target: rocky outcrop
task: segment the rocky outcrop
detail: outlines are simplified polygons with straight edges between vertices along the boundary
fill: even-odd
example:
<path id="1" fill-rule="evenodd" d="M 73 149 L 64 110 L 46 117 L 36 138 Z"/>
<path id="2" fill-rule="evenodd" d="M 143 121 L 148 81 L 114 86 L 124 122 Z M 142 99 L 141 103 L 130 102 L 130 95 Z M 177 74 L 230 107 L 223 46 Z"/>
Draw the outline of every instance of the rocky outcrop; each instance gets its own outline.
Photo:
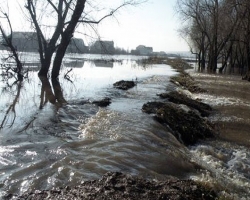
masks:
<path id="1" fill-rule="evenodd" d="M 216 199 L 215 192 L 210 189 L 203 186 L 191 180 L 185 180 L 169 179 L 163 182 L 157 181 L 151 181 L 118 172 L 109 172 L 104 175 L 100 180 L 87 181 L 75 187 L 67 187 L 60 189 L 56 189 L 48 191 L 37 191 L 34 193 L 29 193 L 17 198 L 18 199 L 23 200 L 21 199 L 39 200 L 45 199 L 52 200 L 58 199 L 71 200 L 73 199 L 78 200 L 82 199 L 87 200 L 110 200 L 108 199 L 117 200 L 136 200 L 140 199 L 147 200 L 159 200 L 163 199 L 174 200 L 201 200 L 199 199 L 207 200 L 211 200 Z"/>
<path id="2" fill-rule="evenodd" d="M 136 85 L 134 81 L 126 81 L 122 80 L 120 81 L 119 81 L 113 84 L 114 87 L 118 89 L 125 90 L 127 90 L 135 86 Z"/>

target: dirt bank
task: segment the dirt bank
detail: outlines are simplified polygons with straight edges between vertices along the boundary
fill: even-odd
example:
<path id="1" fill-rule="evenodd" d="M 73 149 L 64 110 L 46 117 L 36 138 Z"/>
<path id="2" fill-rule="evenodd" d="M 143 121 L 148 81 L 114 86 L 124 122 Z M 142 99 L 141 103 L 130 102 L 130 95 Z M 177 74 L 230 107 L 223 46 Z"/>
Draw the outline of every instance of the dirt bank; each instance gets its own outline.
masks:
<path id="1" fill-rule="evenodd" d="M 98 180 L 87 181 L 75 187 L 67 187 L 59 189 L 47 191 L 37 191 L 33 193 L 25 194 L 16 199 L 22 200 L 26 199 L 35 200 L 39 200 L 46 199 L 50 200 L 54 199 L 75 200 L 82 200 L 80 199 L 89 200 L 136 200 L 140 199 L 147 200 L 165 200 L 163 199 L 172 200 L 201 200 L 199 199 L 208 200 L 213 200 L 216 196 L 214 192 L 210 190 L 206 189 L 202 186 L 190 180 L 167 180 L 163 182 L 145 180 L 137 177 L 116 172 L 112 173 L 110 172 L 106 174 L 100 179 Z"/>

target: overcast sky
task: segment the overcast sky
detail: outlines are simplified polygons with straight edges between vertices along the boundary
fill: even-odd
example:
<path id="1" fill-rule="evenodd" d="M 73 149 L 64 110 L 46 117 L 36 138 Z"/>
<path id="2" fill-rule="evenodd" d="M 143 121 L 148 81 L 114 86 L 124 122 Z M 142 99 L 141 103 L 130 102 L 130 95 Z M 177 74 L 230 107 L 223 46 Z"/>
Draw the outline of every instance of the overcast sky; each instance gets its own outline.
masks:
<path id="1" fill-rule="evenodd" d="M 147 2 L 136 6 L 130 6 L 122 9 L 112 18 L 105 19 L 98 27 L 98 32 L 102 40 L 113 40 L 116 47 L 121 47 L 127 50 L 135 49 L 139 45 L 152 46 L 154 51 L 164 51 L 168 52 L 175 51 L 188 51 L 189 49 L 186 43 L 178 35 L 177 30 L 180 24 L 174 8 L 177 0 L 148 0 Z M 16 4 L 17 0 L 7 0 L 10 8 L 11 6 L 10 12 L 12 21 L 19 31 L 23 30 L 27 30 L 25 23 L 25 21 L 19 22 L 20 16 L 22 12 L 20 7 Z M 107 7 L 115 7 L 123 0 L 106 0 L 104 4 L 111 4 Z M 75 37 L 82 37 L 87 44 L 90 40 L 86 41 L 88 39 L 81 34 L 76 33 Z M 6 0 L 1 0 L 0 2 L 6 4 Z M 86 31 L 81 29 L 80 32 L 84 33 Z M 24 2 L 24 0 L 20 0 L 17 2 Z M 91 1 L 97 3 L 99 1 Z"/>
<path id="2" fill-rule="evenodd" d="M 137 46 L 141 44 L 153 47 L 154 51 L 188 51 L 189 49 L 186 43 L 178 35 L 177 30 L 180 23 L 178 17 L 175 13 L 174 7 L 176 3 L 176 0 L 150 0 L 143 4 L 136 7 L 131 7 L 120 11 L 116 18 L 117 20 L 113 19 L 109 19 L 102 23 L 99 29 L 100 34 L 103 38 L 112 40 L 113 39 L 116 45 L 123 47 L 126 49 L 133 49 Z"/>

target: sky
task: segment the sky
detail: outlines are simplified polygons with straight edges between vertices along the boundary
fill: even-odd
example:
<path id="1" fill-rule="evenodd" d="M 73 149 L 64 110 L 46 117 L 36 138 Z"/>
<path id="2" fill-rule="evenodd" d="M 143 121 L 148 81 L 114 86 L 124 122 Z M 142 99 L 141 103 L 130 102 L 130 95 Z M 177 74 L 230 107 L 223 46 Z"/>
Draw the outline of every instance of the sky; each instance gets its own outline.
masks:
<path id="1" fill-rule="evenodd" d="M 176 4 L 176 0 L 150 0 L 143 4 L 133 7 L 133 6 L 119 12 L 115 19 L 108 19 L 101 24 L 98 29 L 101 37 L 108 40 L 114 40 L 116 46 L 122 47 L 126 49 L 135 49 L 139 45 L 143 45 L 153 47 L 153 51 L 189 51 L 188 45 L 185 42 L 178 34 L 177 30 L 180 25 L 180 20 L 179 20 L 174 8 Z"/>
<path id="2" fill-rule="evenodd" d="M 177 30 L 181 23 L 175 11 L 176 0 L 147 0 L 146 2 L 135 6 L 127 6 L 121 9 L 112 17 L 107 18 L 104 20 L 97 26 L 98 34 L 102 40 L 110 40 L 114 41 L 115 47 L 120 47 L 129 50 L 135 49 L 139 45 L 144 45 L 149 47 L 153 47 L 154 52 L 161 51 L 169 52 L 184 51 L 189 51 L 188 45 L 185 42 L 178 34 Z M 28 31 L 27 27 L 27 19 L 21 19 L 19 15 L 23 14 L 22 8 L 16 3 L 18 1 L 20 5 L 26 0 L 0 0 L 0 6 L 6 5 L 8 1 L 8 11 L 10 14 L 14 29 L 18 31 Z M 80 26 L 74 36 L 78 38 L 83 38 L 85 44 L 88 44 L 97 38 L 97 36 L 89 33 L 90 28 Z M 97 19 L 109 12 L 111 8 L 115 8 L 125 0 L 105 0 L 105 6 L 109 9 L 104 9 L 95 13 L 93 12 Z M 100 1 L 94 0 L 90 2 L 94 2 L 101 7 Z M 84 32 L 88 34 L 88 37 L 84 36 Z"/>

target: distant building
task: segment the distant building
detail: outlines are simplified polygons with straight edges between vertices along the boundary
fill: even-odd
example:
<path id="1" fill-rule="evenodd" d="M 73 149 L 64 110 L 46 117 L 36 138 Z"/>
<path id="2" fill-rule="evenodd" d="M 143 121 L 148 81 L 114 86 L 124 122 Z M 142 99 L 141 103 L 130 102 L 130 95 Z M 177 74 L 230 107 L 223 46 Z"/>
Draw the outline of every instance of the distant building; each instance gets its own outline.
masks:
<path id="1" fill-rule="evenodd" d="M 153 53 L 153 48 L 151 47 L 147 47 L 143 45 L 140 45 L 136 47 L 136 52 L 140 55 L 149 55 Z"/>
<path id="2" fill-rule="evenodd" d="M 115 50 L 114 46 L 114 42 L 112 41 L 96 41 L 90 48 L 90 53 L 103 54 L 114 54 Z"/>
<path id="3" fill-rule="evenodd" d="M 35 32 L 13 32 L 12 35 L 12 42 L 14 47 L 19 51 L 33 52 L 37 52 L 38 50 L 37 40 L 37 36 Z M 8 48 L 2 45 L 0 45 L 0 49 L 5 50 L 9 50 Z M 3 41 L 2 41 L 3 43 L 5 42 Z"/>
<path id="4" fill-rule="evenodd" d="M 69 45 L 67 49 L 67 53 L 88 53 L 88 47 L 86 46 L 85 45 L 83 40 L 79 38 L 72 38 Z"/>
<path id="5" fill-rule="evenodd" d="M 36 32 L 13 32 L 12 35 L 12 41 L 13 45 L 18 51 L 31 52 L 38 52 L 38 43 L 37 36 Z M 88 52 L 88 47 L 85 46 L 83 40 L 78 38 L 72 38 L 67 50 L 68 53 L 84 53 Z M 1 49 L 9 49 L 2 45 L 1 44 Z"/>

